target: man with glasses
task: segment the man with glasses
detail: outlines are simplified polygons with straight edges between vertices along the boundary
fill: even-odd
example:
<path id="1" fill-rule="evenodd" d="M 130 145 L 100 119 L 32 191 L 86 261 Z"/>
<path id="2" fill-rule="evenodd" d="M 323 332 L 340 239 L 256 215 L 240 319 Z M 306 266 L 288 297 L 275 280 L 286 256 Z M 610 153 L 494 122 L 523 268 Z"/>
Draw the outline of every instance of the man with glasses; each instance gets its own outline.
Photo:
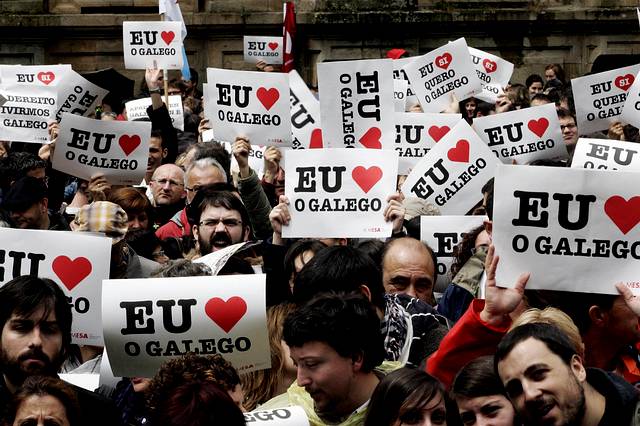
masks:
<path id="1" fill-rule="evenodd" d="M 557 112 L 559 119 L 562 134 L 565 145 L 567 148 L 570 158 L 572 158 L 578 139 L 578 130 L 575 118 L 573 114 L 569 110 L 562 108 L 558 108 Z"/>
<path id="2" fill-rule="evenodd" d="M 157 168 L 153 174 L 150 184 L 151 190 L 153 197 L 155 223 L 158 225 L 163 225 L 169 221 L 175 214 L 184 208 L 186 194 L 184 186 L 184 173 L 182 169 L 174 164 L 166 164 Z"/>

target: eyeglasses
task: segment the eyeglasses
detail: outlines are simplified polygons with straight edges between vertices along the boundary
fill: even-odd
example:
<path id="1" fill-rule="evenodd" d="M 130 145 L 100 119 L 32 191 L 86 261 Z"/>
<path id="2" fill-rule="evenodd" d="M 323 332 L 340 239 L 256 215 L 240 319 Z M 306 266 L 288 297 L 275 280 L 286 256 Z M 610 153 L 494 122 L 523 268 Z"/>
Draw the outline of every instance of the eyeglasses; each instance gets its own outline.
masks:
<path id="1" fill-rule="evenodd" d="M 565 129 L 565 128 L 571 130 L 576 128 L 577 127 L 576 124 L 569 124 L 565 125 L 561 125 L 560 128 L 562 133 Z"/>
<path id="2" fill-rule="evenodd" d="M 242 221 L 231 218 L 226 219 L 209 219 L 199 222 L 199 226 L 207 228 L 216 228 L 220 222 L 227 228 L 233 228 L 242 225 Z"/>
<path id="3" fill-rule="evenodd" d="M 174 180 L 166 179 L 162 178 L 164 179 L 153 179 L 152 181 L 157 183 L 163 187 L 164 187 L 168 182 L 171 187 L 175 187 L 184 186 L 184 184 L 176 181 Z"/>

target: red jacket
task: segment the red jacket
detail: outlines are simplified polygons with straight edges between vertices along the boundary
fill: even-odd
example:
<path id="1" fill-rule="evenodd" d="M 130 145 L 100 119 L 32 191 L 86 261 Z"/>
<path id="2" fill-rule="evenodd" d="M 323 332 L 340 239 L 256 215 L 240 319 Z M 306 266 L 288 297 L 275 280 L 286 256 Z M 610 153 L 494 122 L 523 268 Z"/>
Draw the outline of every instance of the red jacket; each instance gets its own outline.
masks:
<path id="1" fill-rule="evenodd" d="M 155 234 L 159 239 L 164 240 L 168 238 L 179 238 L 183 236 L 187 236 L 191 235 L 191 227 L 189 226 L 186 211 L 186 207 L 177 214 L 168 222 L 156 230 Z"/>

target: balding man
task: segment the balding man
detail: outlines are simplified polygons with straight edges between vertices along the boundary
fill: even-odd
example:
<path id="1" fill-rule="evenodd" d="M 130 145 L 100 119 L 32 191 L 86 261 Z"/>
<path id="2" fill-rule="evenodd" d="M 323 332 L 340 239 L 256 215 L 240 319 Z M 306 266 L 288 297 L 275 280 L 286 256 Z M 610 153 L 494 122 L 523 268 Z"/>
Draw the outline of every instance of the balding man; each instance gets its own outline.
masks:
<path id="1" fill-rule="evenodd" d="M 435 304 L 433 290 L 436 279 L 436 267 L 437 261 L 433 250 L 420 241 L 409 237 L 404 237 L 390 240 L 385 247 L 382 261 L 383 281 L 386 293 L 397 293 L 406 294 L 419 299 L 431 305 Z"/>
<path id="2" fill-rule="evenodd" d="M 153 196 L 154 212 L 154 217 L 156 225 L 163 225 L 169 221 L 175 214 L 184 208 L 186 194 L 184 186 L 184 173 L 182 169 L 174 164 L 165 164 L 158 167 L 154 172 L 150 183 L 151 191 Z"/>

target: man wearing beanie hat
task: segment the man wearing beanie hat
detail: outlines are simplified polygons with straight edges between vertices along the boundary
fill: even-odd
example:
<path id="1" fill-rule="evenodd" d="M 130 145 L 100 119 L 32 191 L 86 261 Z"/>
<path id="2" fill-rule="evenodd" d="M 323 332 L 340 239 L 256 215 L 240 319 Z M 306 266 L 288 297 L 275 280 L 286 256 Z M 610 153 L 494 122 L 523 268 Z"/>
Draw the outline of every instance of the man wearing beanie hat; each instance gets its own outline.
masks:
<path id="1" fill-rule="evenodd" d="M 51 230 L 69 230 L 69 225 L 61 215 L 48 210 L 47 188 L 43 180 L 29 176 L 25 176 L 16 181 L 10 188 L 3 200 L 2 207 L 8 212 L 12 227 L 24 229 Z"/>

